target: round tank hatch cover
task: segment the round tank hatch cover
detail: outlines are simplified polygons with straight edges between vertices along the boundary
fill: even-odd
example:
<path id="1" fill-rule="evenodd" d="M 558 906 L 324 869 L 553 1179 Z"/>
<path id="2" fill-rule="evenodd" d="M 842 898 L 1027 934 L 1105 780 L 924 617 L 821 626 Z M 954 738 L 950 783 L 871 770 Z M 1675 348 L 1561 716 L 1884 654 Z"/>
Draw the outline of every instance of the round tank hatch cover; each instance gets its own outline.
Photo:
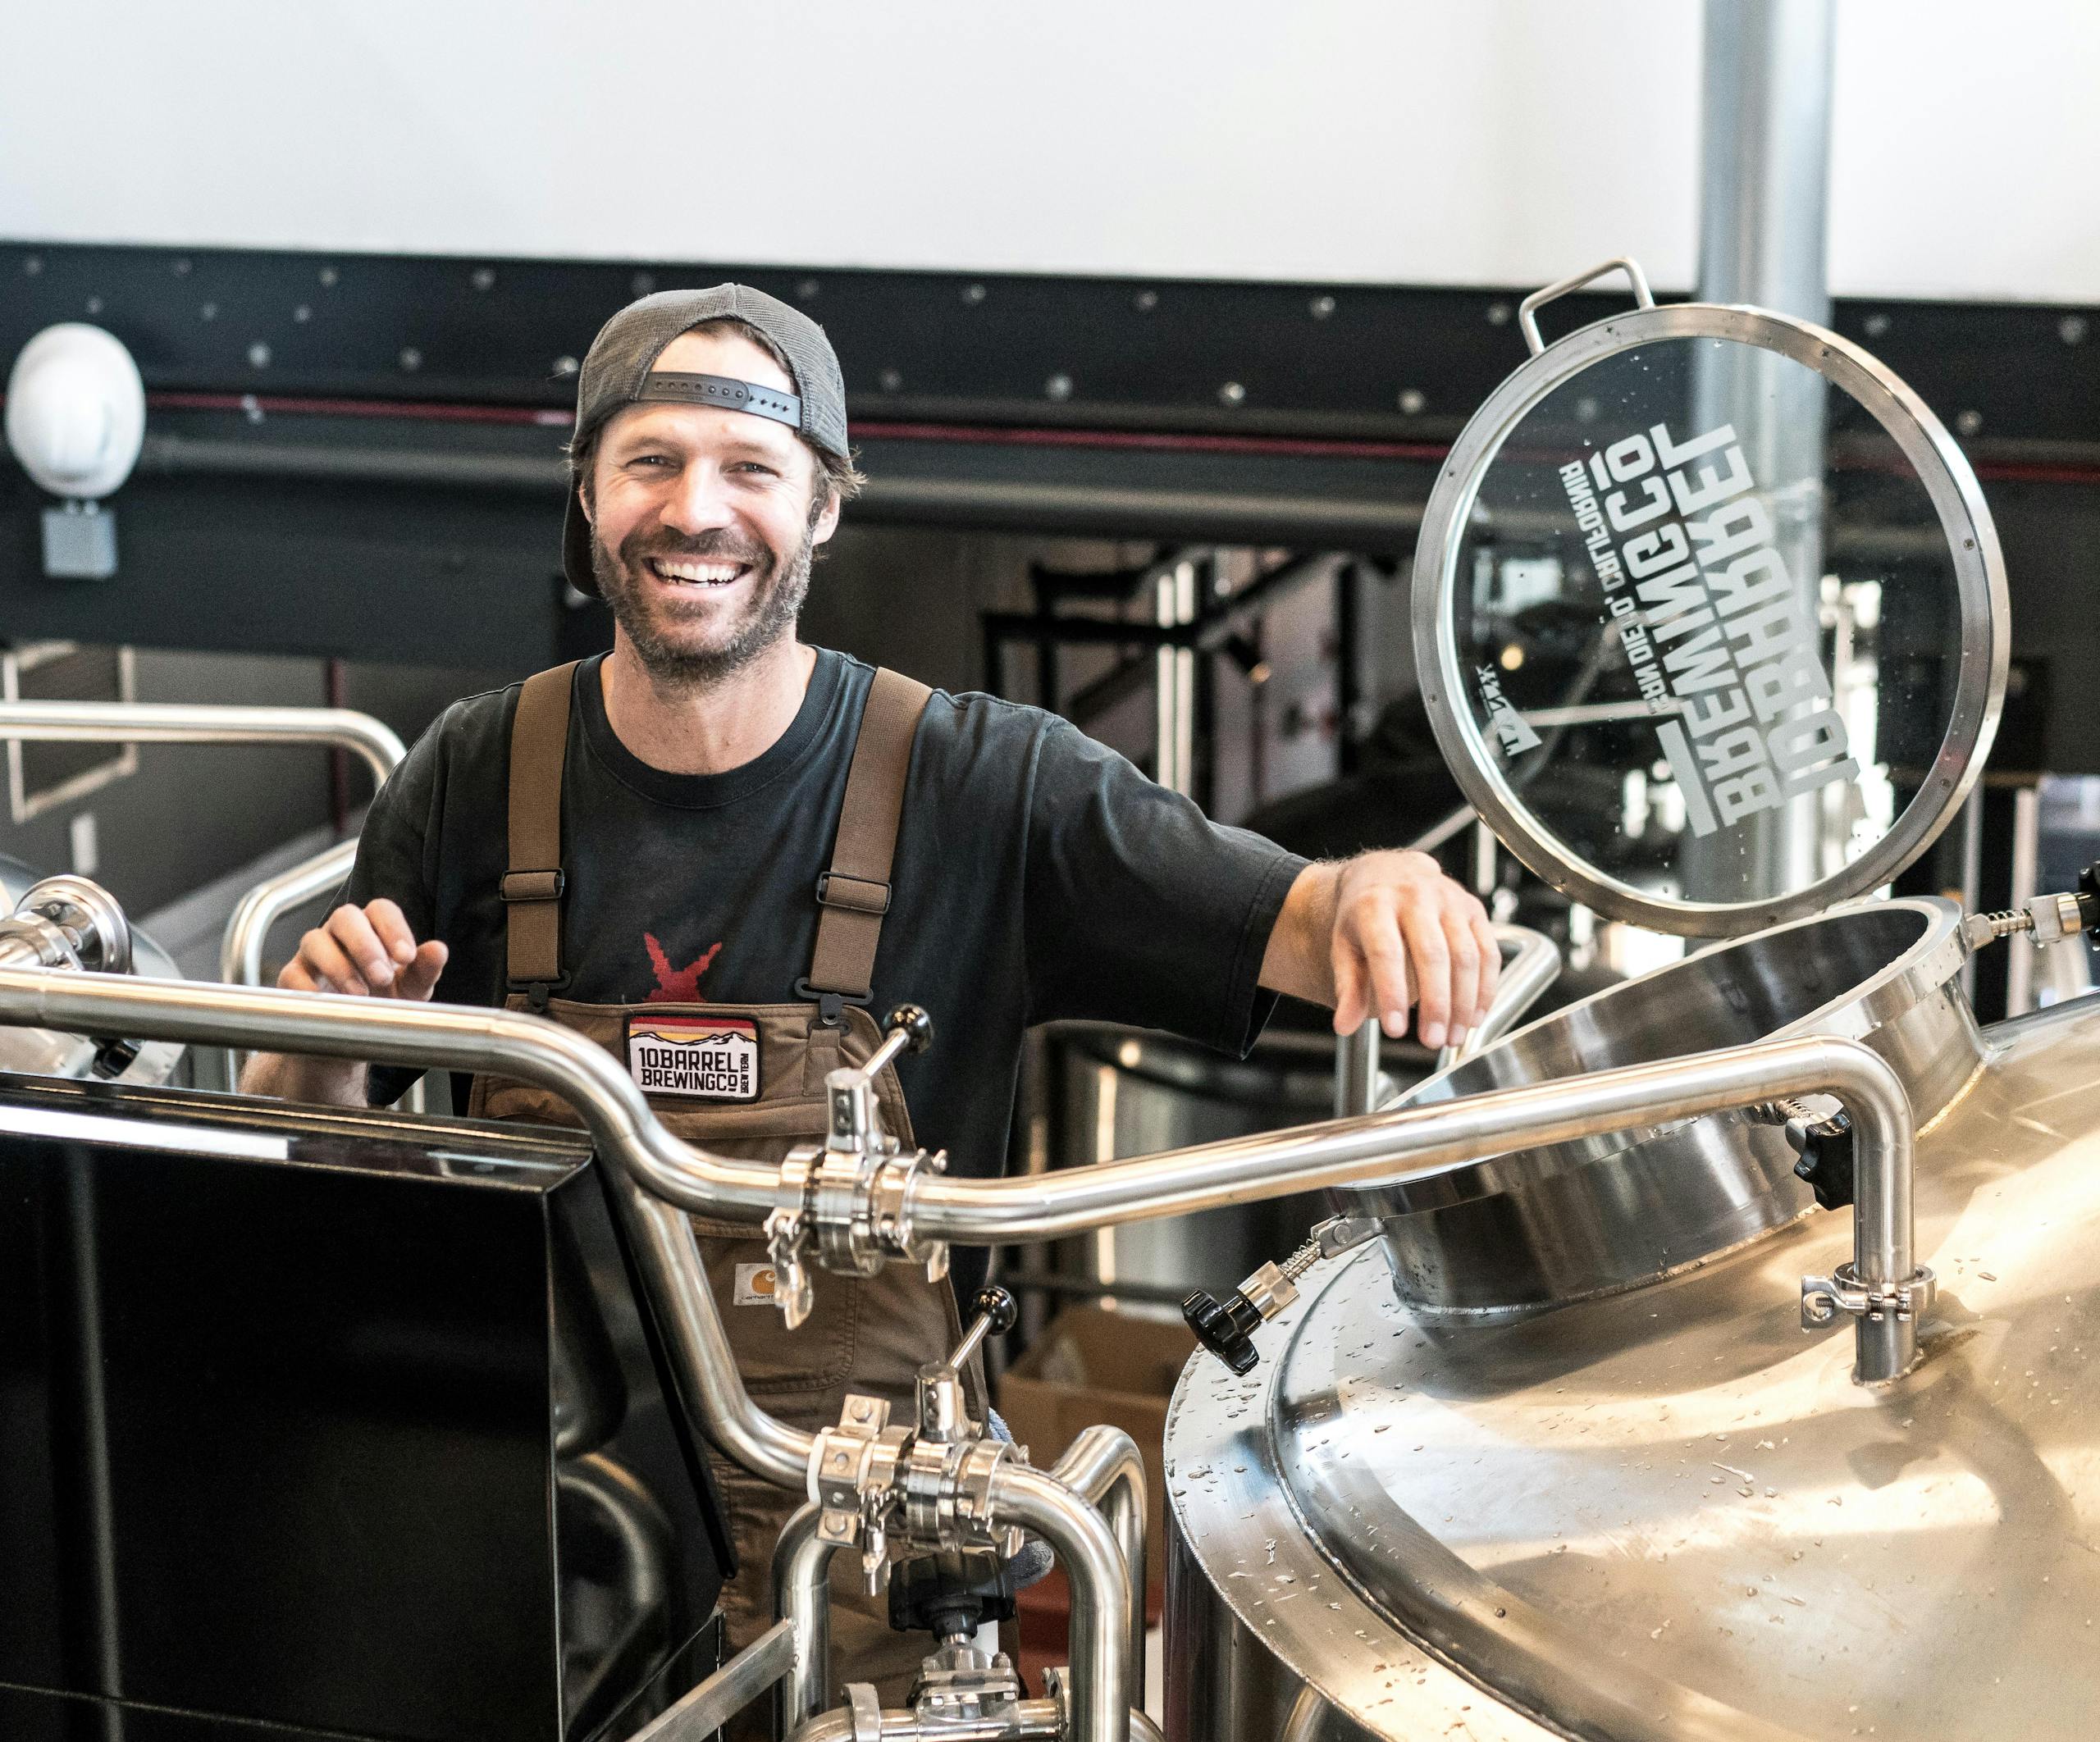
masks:
<path id="1" fill-rule="evenodd" d="M 1879 887 L 1922 853 L 1965 800 L 1988 752 L 2002 700 L 2009 636 L 2002 558 L 1974 472 L 1924 404 L 1871 354 L 1825 329 L 1763 309 L 1700 304 L 1655 307 L 1631 268 L 1642 307 L 1538 347 L 1532 308 L 1595 273 L 1532 298 L 1522 323 L 1536 353 L 1495 392 L 1461 433 L 1428 502 L 1415 558 L 1412 619 L 1423 697 L 1445 755 L 1480 815 L 1528 869 L 1606 916 L 1684 935 L 1732 936 L 1805 915 Z"/>

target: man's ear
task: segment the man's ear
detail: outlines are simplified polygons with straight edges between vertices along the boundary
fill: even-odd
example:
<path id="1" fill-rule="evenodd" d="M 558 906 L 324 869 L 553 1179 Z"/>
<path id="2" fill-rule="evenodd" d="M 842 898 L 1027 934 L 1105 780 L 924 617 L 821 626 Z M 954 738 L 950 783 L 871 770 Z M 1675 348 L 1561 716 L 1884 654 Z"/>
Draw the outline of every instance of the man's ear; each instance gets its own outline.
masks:
<path id="1" fill-rule="evenodd" d="M 577 490 L 578 498 L 587 522 L 595 529 L 595 508 L 592 499 L 591 480 L 587 473 L 578 481 Z"/>
<path id="2" fill-rule="evenodd" d="M 842 498 L 836 489 L 830 486 L 828 481 L 820 473 L 816 487 L 825 491 L 828 499 L 811 527 L 809 536 L 811 545 L 820 545 L 829 541 L 838 527 L 842 505 Z"/>

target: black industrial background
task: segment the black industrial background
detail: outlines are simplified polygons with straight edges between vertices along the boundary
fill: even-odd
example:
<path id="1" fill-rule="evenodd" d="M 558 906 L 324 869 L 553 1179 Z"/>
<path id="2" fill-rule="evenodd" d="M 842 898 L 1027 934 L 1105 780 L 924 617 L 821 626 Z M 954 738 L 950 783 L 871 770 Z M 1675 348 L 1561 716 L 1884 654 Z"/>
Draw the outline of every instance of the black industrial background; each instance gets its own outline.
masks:
<path id="1" fill-rule="evenodd" d="M 388 667 L 444 667 L 475 681 L 509 677 L 608 641 L 604 609 L 565 591 L 556 569 L 574 369 L 603 318 L 637 294 L 736 277 L 797 303 L 824 323 L 842 358 L 861 463 L 870 479 L 810 604 L 818 636 L 945 684 L 1001 686 L 1015 664 L 984 651 L 1015 600 L 971 572 L 970 534 L 1247 546 L 1285 554 L 1356 553 L 1402 575 L 1436 471 L 1471 411 L 1525 356 L 1515 313 L 1524 290 L 1194 281 L 0 243 L 0 356 L 56 321 L 87 319 L 117 335 L 137 358 L 148 393 L 148 436 L 138 471 L 117 495 L 120 572 L 108 581 L 53 581 L 43 574 L 39 516 L 50 501 L 12 463 L 0 467 L 0 636 L 351 661 L 353 705 Z M 1984 481 L 2007 556 L 2016 667 L 1990 780 L 2000 789 L 2030 771 L 2100 772 L 2087 721 L 2100 715 L 2100 647 L 2086 609 L 2091 553 L 2100 547 L 2100 310 L 2037 304 L 1840 299 L 1833 323 L 1901 374 L 1957 435 Z M 1548 336 L 1626 306 L 1623 297 L 1592 292 L 1545 311 Z M 1959 878 L 1947 841 L 1912 878 L 1939 887 Z M 1383 641 L 1340 664 L 1408 659 L 1387 623 Z M 1336 590 L 1336 632 L 1347 640 L 1354 594 Z M 1986 884 L 2004 832 L 1992 800 Z M 1354 731 L 1344 691 L 1342 768 Z"/>
<path id="2" fill-rule="evenodd" d="M 605 636 L 600 613 L 562 599 L 555 558 L 573 368 L 603 318 L 637 293 L 737 277 L 797 303 L 824 322 L 842 358 L 869 491 L 852 511 L 856 523 L 1406 554 L 1438 462 L 1472 409 L 1524 356 L 1514 315 L 1521 290 L 1213 282 L 13 244 L 0 245 L 0 355 L 55 321 L 89 319 L 123 339 L 140 363 L 152 408 L 140 467 L 118 497 L 121 568 L 110 582 L 47 581 L 38 554 L 41 495 L 15 467 L 0 474 L 0 577 L 8 636 L 107 639 L 116 625 L 136 645 L 450 664 L 469 637 L 475 664 L 521 672 Z M 2098 768 L 2083 725 L 2100 700 L 2100 661 L 2085 657 L 2083 570 L 2100 522 L 2100 312 L 2043 305 L 1845 300 L 1833 321 L 1896 368 L 1960 436 L 1986 486 L 2007 551 L 2017 657 L 2049 667 L 2054 710 L 2037 750 L 2059 773 Z M 1547 311 L 1557 331 L 1624 304 L 1600 293 Z"/>

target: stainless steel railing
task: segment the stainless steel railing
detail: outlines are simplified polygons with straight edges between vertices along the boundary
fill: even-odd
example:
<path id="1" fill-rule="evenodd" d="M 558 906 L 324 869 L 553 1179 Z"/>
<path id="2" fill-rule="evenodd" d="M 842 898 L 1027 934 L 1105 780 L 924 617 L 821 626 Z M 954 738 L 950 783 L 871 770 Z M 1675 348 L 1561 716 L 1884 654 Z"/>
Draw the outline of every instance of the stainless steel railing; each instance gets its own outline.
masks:
<path id="1" fill-rule="evenodd" d="M 130 743 L 203 742 L 225 744 L 306 743 L 339 746 L 361 755 L 381 783 L 406 752 L 398 736 L 375 718 L 349 709 L 234 705 L 0 700 L 0 740 Z"/>
<path id="2" fill-rule="evenodd" d="M 390 728 L 370 715 L 345 709 L 118 702 L 0 701 L 0 740 L 118 743 L 316 744 L 345 749 L 359 756 L 372 772 L 377 788 L 406 755 L 401 740 Z M 221 950 L 221 975 L 230 984 L 256 985 L 262 980 L 262 955 L 270 927 L 285 912 L 340 883 L 354 857 L 355 843 L 340 843 L 261 882 L 245 894 L 230 919 Z M 236 1086 L 244 1056 L 230 1050 L 226 1057 L 230 1083 Z M 421 1083 L 412 1091 L 411 1110 L 422 1110 Z"/>

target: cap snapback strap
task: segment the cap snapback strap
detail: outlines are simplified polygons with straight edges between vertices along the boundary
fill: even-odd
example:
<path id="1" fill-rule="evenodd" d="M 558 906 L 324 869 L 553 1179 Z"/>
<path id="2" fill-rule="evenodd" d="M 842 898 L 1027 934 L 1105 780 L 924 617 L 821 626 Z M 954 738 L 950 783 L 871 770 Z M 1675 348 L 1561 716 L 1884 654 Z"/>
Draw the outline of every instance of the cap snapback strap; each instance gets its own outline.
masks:
<path id="1" fill-rule="evenodd" d="M 709 374 L 652 370 L 645 374 L 637 400 L 688 403 L 742 411 L 776 421 L 799 431 L 802 422 L 801 399 L 792 393 L 736 379 Z"/>

